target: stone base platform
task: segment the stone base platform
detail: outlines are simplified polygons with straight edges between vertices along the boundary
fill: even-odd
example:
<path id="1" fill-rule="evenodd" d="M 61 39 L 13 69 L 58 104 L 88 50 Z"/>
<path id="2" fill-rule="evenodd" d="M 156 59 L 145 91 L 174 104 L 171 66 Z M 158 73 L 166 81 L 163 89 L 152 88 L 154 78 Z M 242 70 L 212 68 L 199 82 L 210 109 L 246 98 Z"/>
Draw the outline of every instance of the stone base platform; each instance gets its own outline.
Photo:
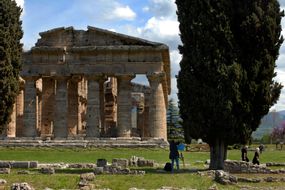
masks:
<path id="1" fill-rule="evenodd" d="M 163 140 L 164 139 L 143 139 L 139 138 L 135 137 L 137 138 L 98 138 L 90 139 L 92 138 L 86 139 L 46 139 L 44 140 L 40 138 L 10 138 L 0 139 L 0 147 L 80 147 L 84 148 L 89 147 L 116 147 L 135 148 L 139 147 L 152 148 L 164 148 L 168 147 L 168 142 Z"/>

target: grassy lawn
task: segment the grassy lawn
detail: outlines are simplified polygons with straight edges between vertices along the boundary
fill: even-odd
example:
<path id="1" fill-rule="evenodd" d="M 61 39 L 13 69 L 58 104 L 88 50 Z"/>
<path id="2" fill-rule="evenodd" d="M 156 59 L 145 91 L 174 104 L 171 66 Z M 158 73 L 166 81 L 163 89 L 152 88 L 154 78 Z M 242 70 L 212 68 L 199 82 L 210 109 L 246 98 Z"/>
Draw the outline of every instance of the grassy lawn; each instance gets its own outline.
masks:
<path id="1" fill-rule="evenodd" d="M 66 148 L 0 148 L 0 160 L 10 160 L 21 161 L 36 160 L 42 163 L 52 163 L 56 162 L 75 163 L 96 163 L 97 159 L 104 158 L 110 162 L 114 158 L 129 158 L 134 155 L 154 160 L 160 164 L 159 168 L 144 168 L 147 174 L 142 176 L 124 175 L 97 175 L 94 183 L 97 188 L 108 188 L 116 190 L 127 189 L 134 187 L 148 189 L 156 189 L 165 186 L 177 187 L 182 188 L 207 189 L 215 183 L 211 178 L 205 176 L 201 177 L 195 173 L 189 172 L 194 168 L 204 168 L 204 163 L 209 157 L 209 152 L 182 152 L 185 158 L 186 168 L 178 173 L 173 174 L 160 172 L 166 162 L 168 162 L 168 149 L 153 149 L 141 148 L 137 149 L 117 148 L 100 148 L 84 149 L 74 148 L 70 149 Z M 9 185 L 16 182 L 27 182 L 37 189 L 43 189 L 47 187 L 55 189 L 76 189 L 79 181 L 79 174 L 89 170 L 59 170 L 53 175 L 47 175 L 41 174 L 36 170 L 31 170 L 29 175 L 23 175 L 17 174 L 18 169 L 12 169 L 12 173 L 8 175 L 0 175 L 0 179 L 6 179 Z M 275 150 L 274 146 L 269 146 L 261 156 L 261 163 L 272 162 L 285 162 L 285 151 Z M 224 186 L 217 183 L 218 189 L 239 189 L 243 186 L 262 187 L 267 187 L 276 186 L 283 187 L 285 183 L 269 183 L 264 182 L 256 184 L 240 183 L 237 185 Z M 228 159 L 236 160 L 240 160 L 240 150 L 228 150 Z M 259 175 L 255 176 L 251 174 L 242 174 L 246 177 L 252 178 L 261 176 Z M 254 152 L 249 150 L 249 158 L 252 159 Z M 182 163 L 180 168 L 183 168 Z"/>

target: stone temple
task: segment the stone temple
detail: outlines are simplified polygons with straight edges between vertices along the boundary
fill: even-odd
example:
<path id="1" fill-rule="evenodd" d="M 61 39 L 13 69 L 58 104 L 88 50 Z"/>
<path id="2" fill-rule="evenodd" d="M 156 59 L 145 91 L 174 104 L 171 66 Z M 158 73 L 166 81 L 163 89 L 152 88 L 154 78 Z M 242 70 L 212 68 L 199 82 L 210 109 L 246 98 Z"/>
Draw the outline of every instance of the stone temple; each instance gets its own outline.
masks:
<path id="1" fill-rule="evenodd" d="M 23 54 L 23 65 L 21 73 L 21 90 L 16 101 L 10 123 L 2 140 L 6 144 L 35 142 L 66 143 L 87 142 L 95 146 L 104 143 L 115 145 L 127 143 L 132 144 L 167 144 L 166 110 L 171 87 L 170 82 L 170 66 L 169 49 L 166 45 L 89 26 L 87 30 L 76 30 L 72 27 L 64 28 L 57 28 L 40 33 L 40 38 L 31 50 Z M 147 78 L 149 85 L 136 84 L 130 80 L 143 75 Z"/>

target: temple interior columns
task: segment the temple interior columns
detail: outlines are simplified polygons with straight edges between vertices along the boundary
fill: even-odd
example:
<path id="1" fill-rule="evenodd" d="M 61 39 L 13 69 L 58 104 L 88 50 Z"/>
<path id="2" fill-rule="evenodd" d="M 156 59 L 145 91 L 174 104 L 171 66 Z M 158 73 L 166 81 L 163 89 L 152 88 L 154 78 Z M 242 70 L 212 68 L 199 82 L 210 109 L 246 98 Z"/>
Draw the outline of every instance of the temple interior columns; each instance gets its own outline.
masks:
<path id="1" fill-rule="evenodd" d="M 77 75 L 75 75 L 69 80 L 68 87 L 68 136 L 72 136 L 71 137 L 76 135 L 78 130 L 78 126 L 81 125 L 81 119 L 79 105 L 79 95 L 78 93 L 79 81 L 81 81 L 81 76 Z"/>
<path id="2" fill-rule="evenodd" d="M 53 131 L 54 119 L 54 115 L 55 95 L 55 82 L 54 78 L 50 77 L 43 77 L 42 80 L 42 106 L 41 125 L 41 136 L 45 137 L 49 137 L 52 136 Z"/>

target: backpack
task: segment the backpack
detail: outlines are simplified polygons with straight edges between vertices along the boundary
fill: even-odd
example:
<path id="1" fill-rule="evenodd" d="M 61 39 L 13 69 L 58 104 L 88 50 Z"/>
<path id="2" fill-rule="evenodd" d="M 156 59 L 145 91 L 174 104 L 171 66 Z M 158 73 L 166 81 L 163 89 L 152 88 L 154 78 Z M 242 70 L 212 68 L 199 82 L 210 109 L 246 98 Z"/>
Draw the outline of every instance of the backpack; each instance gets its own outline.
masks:
<path id="1" fill-rule="evenodd" d="M 164 167 L 165 172 L 166 171 L 170 171 L 168 172 L 172 171 L 172 168 L 171 163 L 167 162 Z"/>

